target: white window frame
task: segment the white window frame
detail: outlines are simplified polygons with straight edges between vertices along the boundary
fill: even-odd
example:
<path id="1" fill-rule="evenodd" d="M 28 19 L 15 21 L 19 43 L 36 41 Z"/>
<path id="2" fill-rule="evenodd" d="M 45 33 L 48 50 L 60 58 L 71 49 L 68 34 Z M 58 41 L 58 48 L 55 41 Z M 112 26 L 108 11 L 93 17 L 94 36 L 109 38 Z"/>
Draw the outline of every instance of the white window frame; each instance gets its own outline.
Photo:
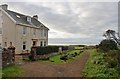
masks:
<path id="1" fill-rule="evenodd" d="M 44 30 L 44 37 L 47 37 L 47 33 L 46 32 L 48 31 Z"/>
<path id="2" fill-rule="evenodd" d="M 36 35 L 36 29 L 34 27 L 33 31 L 33 35 Z"/>
<path id="3" fill-rule="evenodd" d="M 40 37 L 43 37 L 43 30 L 40 30 Z"/>
<path id="4" fill-rule="evenodd" d="M 0 35 L 2 35 L 2 27 L 0 27 Z"/>
<path id="5" fill-rule="evenodd" d="M 23 35 L 26 35 L 27 31 L 27 27 L 23 27 Z"/>
<path id="6" fill-rule="evenodd" d="M 28 42 L 24 41 L 23 42 L 22 48 L 23 50 L 26 50 L 26 43 Z M 25 45 L 25 49 L 23 47 L 23 45 Z"/>
<path id="7" fill-rule="evenodd" d="M 43 46 L 43 41 L 40 41 L 40 46 L 42 46 Z M 41 45 L 41 44 L 42 44 L 42 45 Z"/>
<path id="8" fill-rule="evenodd" d="M 30 22 L 31 22 L 31 17 L 29 16 L 27 16 L 27 21 Z"/>
<path id="9" fill-rule="evenodd" d="M 44 46 L 46 46 L 46 41 L 44 41 Z"/>

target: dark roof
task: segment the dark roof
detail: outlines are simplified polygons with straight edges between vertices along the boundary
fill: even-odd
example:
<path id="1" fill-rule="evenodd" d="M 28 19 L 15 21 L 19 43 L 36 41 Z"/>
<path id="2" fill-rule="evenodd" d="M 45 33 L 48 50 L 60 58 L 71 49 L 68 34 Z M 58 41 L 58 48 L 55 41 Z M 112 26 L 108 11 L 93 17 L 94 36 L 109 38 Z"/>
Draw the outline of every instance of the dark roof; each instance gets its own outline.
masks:
<path id="1" fill-rule="evenodd" d="M 31 23 L 27 21 L 27 17 L 29 17 L 26 15 L 25 15 L 15 12 L 8 10 L 5 11 L 18 23 L 26 24 L 31 25 L 33 25 L 37 27 L 40 27 L 41 23 L 43 25 L 43 28 L 44 27 L 48 29 L 46 26 L 44 26 L 41 22 L 34 18 L 29 16 L 30 17 L 31 19 Z"/>

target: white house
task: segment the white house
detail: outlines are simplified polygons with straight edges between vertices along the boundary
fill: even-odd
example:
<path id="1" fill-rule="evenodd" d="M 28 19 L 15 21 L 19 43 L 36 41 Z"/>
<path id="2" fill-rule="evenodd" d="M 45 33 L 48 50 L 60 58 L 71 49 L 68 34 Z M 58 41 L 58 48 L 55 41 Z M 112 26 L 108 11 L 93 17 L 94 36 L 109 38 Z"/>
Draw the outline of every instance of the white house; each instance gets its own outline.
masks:
<path id="1" fill-rule="evenodd" d="M 8 5 L 4 4 L 5 5 L 0 5 L 0 43 L 2 47 L 9 47 L 11 43 L 14 47 L 15 45 L 16 50 L 16 54 L 18 54 L 22 52 L 24 50 L 30 50 L 30 49 L 32 45 L 41 46 L 47 46 L 48 44 L 48 31 L 49 29 L 43 24 L 39 21 L 38 22 L 38 17 L 39 16 L 35 15 L 33 17 L 26 15 L 22 14 L 12 11 L 8 10 Z"/>

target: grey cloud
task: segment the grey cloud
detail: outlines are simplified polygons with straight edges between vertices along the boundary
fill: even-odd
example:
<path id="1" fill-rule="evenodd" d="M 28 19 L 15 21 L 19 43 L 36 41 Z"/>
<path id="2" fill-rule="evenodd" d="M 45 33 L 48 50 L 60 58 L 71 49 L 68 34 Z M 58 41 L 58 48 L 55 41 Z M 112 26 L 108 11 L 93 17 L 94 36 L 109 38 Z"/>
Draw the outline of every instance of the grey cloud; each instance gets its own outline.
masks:
<path id="1" fill-rule="evenodd" d="M 73 2 L 67 3 L 62 2 L 58 3 L 54 3 L 54 7 L 51 3 L 45 3 L 43 4 L 50 5 L 48 6 L 44 6 L 42 5 L 43 3 L 37 3 L 35 6 L 36 3 L 9 3 L 8 2 L 9 6 L 13 6 L 11 8 L 15 9 L 22 12 L 23 13 L 28 14 L 32 15 L 31 16 L 35 14 L 39 14 L 39 19 L 51 29 L 72 34 L 81 34 L 91 36 L 91 37 L 96 36 L 101 36 L 104 31 L 108 29 L 113 29 L 117 31 L 117 13 L 117 3 L 111 2 L 113 3 L 108 2 L 94 3 L 83 3 L 79 2 L 75 3 Z M 59 14 L 57 11 L 57 5 L 63 6 L 61 8 L 63 12 L 63 14 Z M 84 14 L 87 13 L 86 17 L 84 16 L 83 18 L 82 14 Z M 77 9 L 80 12 L 76 13 Z"/>

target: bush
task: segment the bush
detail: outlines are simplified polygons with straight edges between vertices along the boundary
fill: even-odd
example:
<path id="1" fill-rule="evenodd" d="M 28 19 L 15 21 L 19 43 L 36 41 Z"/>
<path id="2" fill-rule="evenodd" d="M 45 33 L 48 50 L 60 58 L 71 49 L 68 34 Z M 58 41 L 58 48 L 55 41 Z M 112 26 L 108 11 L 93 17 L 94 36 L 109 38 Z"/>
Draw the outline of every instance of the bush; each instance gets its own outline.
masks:
<path id="1" fill-rule="evenodd" d="M 99 49 L 104 52 L 107 52 L 111 50 L 115 50 L 119 48 L 117 48 L 117 43 L 115 41 L 108 39 L 110 40 L 106 39 L 104 41 L 103 39 L 99 45 Z"/>
<path id="2" fill-rule="evenodd" d="M 37 55 L 42 55 L 52 53 L 58 52 L 59 51 L 59 47 L 62 47 L 62 51 L 67 50 L 68 50 L 68 46 L 48 46 L 44 47 L 38 46 L 37 45 L 36 50 Z"/>
<path id="3" fill-rule="evenodd" d="M 34 55 L 29 55 L 29 60 L 34 61 L 35 61 L 34 57 L 32 56 Z"/>

